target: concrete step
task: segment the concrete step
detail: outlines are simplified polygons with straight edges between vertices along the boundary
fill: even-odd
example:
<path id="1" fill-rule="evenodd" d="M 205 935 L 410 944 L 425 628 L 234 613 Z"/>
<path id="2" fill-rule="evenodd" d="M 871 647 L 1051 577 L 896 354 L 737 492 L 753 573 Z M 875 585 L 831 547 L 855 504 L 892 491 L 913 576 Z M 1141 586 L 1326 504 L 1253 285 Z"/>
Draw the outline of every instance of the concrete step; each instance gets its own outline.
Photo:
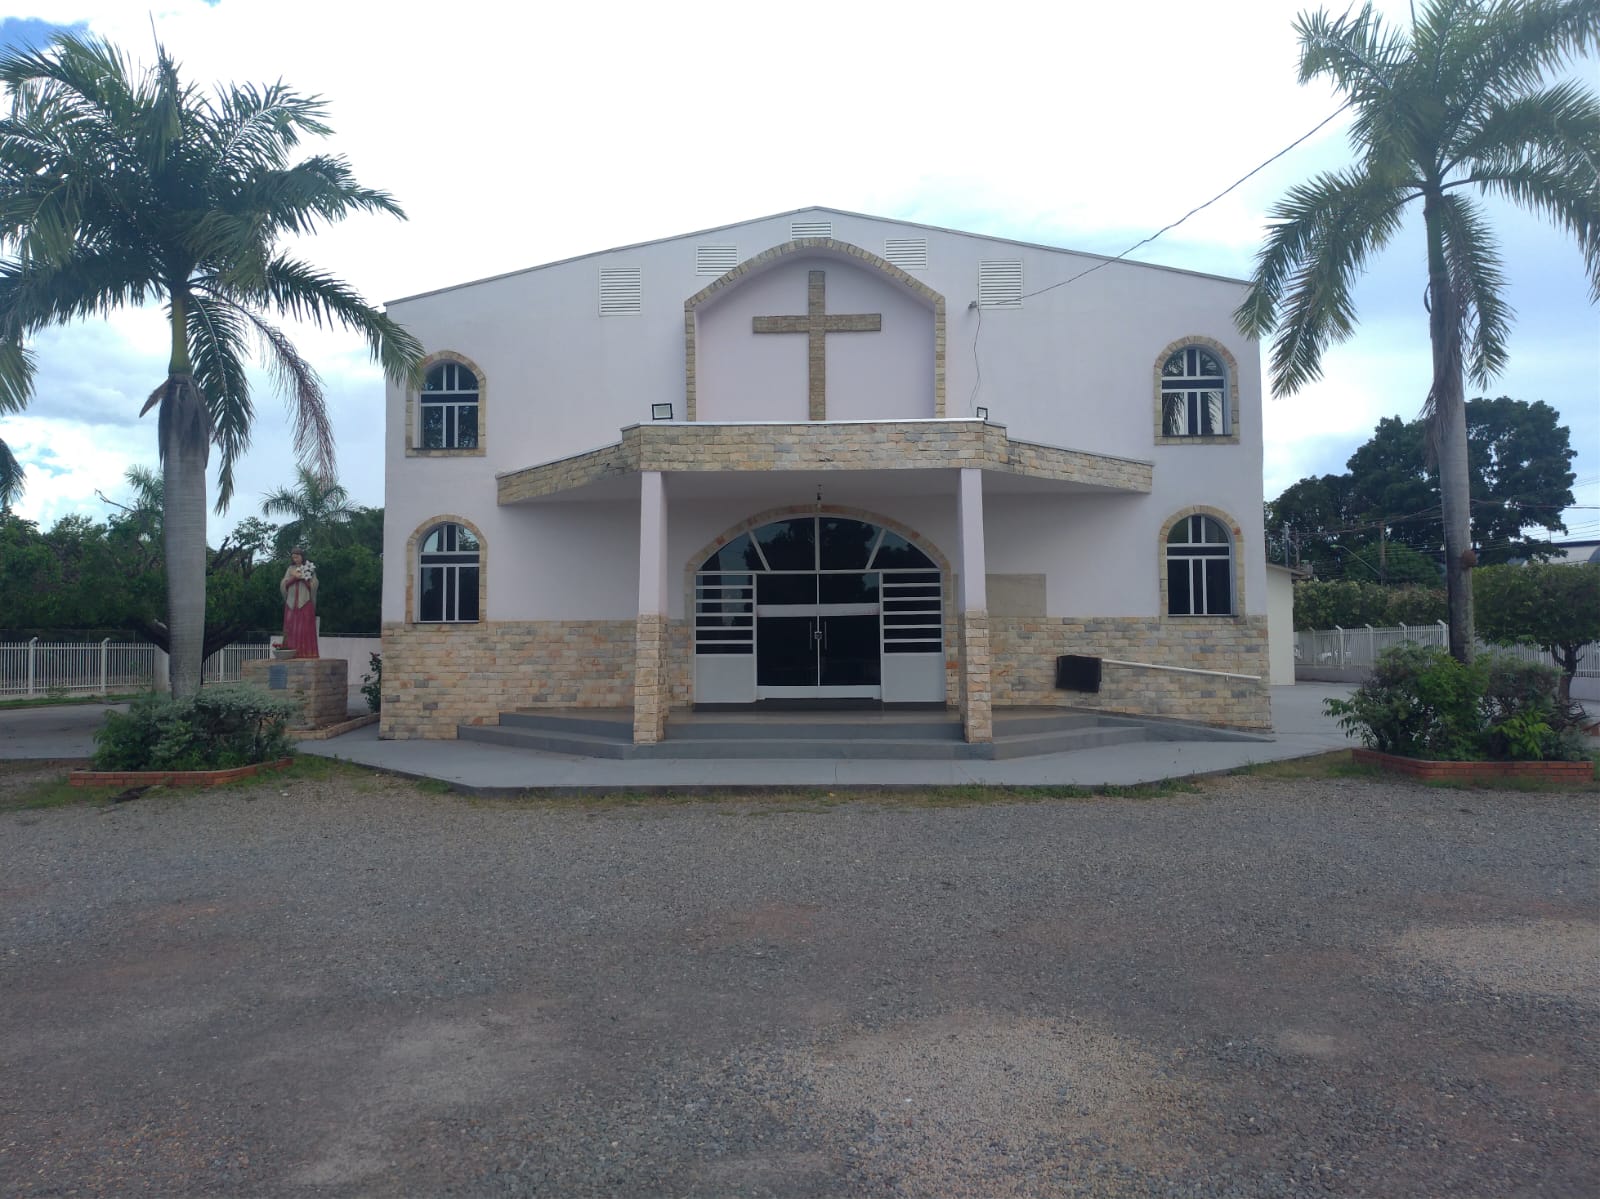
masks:
<path id="1" fill-rule="evenodd" d="M 667 739 L 654 745 L 633 745 L 631 719 L 620 713 L 578 714 L 524 710 L 501 714 L 499 725 L 458 725 L 458 739 L 564 755 L 621 760 L 658 759 L 715 759 L 964 760 L 1009 759 L 1153 740 L 1162 733 L 1133 721 L 1076 713 L 1045 713 L 999 721 L 992 744 L 967 744 L 956 721 L 884 721 L 833 719 L 810 721 L 696 719 L 669 723 Z"/>
<path id="2" fill-rule="evenodd" d="M 702 716 L 691 719 L 668 719 L 666 741 L 757 740 L 796 739 L 810 740 L 871 741 L 962 741 L 964 733 L 958 719 L 882 721 L 870 717 L 854 720 L 848 718 L 776 720 L 708 719 Z"/>
<path id="3" fill-rule="evenodd" d="M 970 746 L 963 741 L 922 738 L 880 738 L 734 737 L 714 740 L 671 738 L 655 745 L 634 747 L 638 758 L 748 759 L 955 760 L 985 756 L 988 747 Z"/>

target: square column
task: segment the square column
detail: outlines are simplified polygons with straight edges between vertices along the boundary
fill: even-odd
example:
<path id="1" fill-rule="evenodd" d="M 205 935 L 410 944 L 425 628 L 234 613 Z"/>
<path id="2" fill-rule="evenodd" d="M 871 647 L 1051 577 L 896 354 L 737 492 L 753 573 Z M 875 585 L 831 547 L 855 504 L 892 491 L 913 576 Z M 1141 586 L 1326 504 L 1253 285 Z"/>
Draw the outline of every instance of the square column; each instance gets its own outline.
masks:
<path id="1" fill-rule="evenodd" d="M 667 596 L 668 590 L 666 542 L 667 516 L 664 476 L 660 471 L 643 471 L 640 476 L 639 592 L 636 632 L 636 663 L 633 740 L 635 744 L 654 744 L 664 739 L 669 703 L 667 668 L 668 646 Z"/>
<path id="2" fill-rule="evenodd" d="M 990 642 L 986 594 L 986 569 L 983 510 L 982 473 L 978 469 L 964 468 L 960 471 L 958 510 L 960 554 L 959 632 L 961 659 L 961 712 L 966 741 L 987 743 L 993 740 Z"/>

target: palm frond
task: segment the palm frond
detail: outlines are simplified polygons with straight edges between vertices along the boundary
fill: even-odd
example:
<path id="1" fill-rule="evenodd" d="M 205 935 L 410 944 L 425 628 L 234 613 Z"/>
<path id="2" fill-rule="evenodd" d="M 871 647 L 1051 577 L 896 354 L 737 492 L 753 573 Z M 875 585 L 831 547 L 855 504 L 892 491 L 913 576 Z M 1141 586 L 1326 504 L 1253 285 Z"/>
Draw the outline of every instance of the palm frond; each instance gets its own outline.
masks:
<path id="1" fill-rule="evenodd" d="M 1502 297 L 1505 281 L 1499 250 L 1478 208 L 1467 197 L 1451 193 L 1437 207 L 1447 264 L 1458 304 L 1465 355 L 1464 365 L 1478 386 L 1484 386 L 1504 369 L 1507 360 L 1511 310 Z"/>
<path id="2" fill-rule="evenodd" d="M 353 288 L 333 276 L 287 256 L 279 256 L 269 263 L 259 287 L 248 290 L 256 306 L 268 307 L 297 319 L 310 321 L 320 327 L 342 327 L 361 334 L 386 375 L 395 382 L 416 383 L 424 350 L 414 336 L 383 313 L 369 305 Z"/>
<path id="3" fill-rule="evenodd" d="M 246 313 L 260 338 L 269 364 L 273 369 L 290 411 L 295 451 L 298 456 L 313 463 L 317 474 L 333 478 L 337 470 L 334 434 L 321 379 L 313 367 L 301 356 L 284 333 L 254 313 Z"/>
<path id="4" fill-rule="evenodd" d="M 1301 48 L 1299 79 L 1302 84 L 1321 76 L 1329 77 L 1337 89 L 1348 96 L 1353 115 L 1350 133 L 1356 144 L 1371 148 L 1391 146 L 1404 131 L 1393 126 L 1397 108 L 1391 101 L 1408 57 L 1408 43 L 1402 31 L 1389 29 L 1368 3 L 1360 11 L 1333 16 L 1326 12 L 1303 14 L 1294 22 Z"/>
<path id="5" fill-rule="evenodd" d="M 333 222 L 358 212 L 384 212 L 404 219 L 404 211 L 389 193 L 359 186 L 347 160 L 339 156 L 312 156 L 287 169 L 260 172 L 242 181 L 237 192 L 237 204 L 245 211 L 258 214 L 270 235 L 312 233 L 318 220 Z"/>
<path id="6" fill-rule="evenodd" d="M 123 306 L 140 304 L 155 294 L 155 282 L 148 276 L 149 264 L 136 251 L 114 246 L 102 251 L 86 248 L 66 259 L 51 262 L 0 260 L 0 338 L 15 339 L 52 325 L 105 314 Z"/>
<path id="7" fill-rule="evenodd" d="M 263 87 L 247 84 L 218 88 L 215 100 L 209 104 L 213 119 L 206 124 L 203 134 L 210 146 L 214 178 L 241 179 L 260 168 L 279 168 L 288 160 L 288 151 L 299 144 L 301 135 L 325 136 L 333 132 L 323 119 L 328 107 L 321 97 L 299 95 L 279 81 Z"/>
<path id="8" fill-rule="evenodd" d="M 234 492 L 234 465 L 248 448 L 254 413 L 243 352 L 249 334 L 248 325 L 236 307 L 201 294 L 190 294 L 186 311 L 186 324 L 195 379 L 204 397 L 212 428 L 212 436 L 220 451 L 217 512 L 225 512 Z"/>
<path id="9" fill-rule="evenodd" d="M 1450 145 L 1446 167 L 1471 173 L 1479 164 L 1500 167 L 1528 159 L 1586 159 L 1591 174 L 1600 181 L 1600 101 L 1575 81 L 1567 80 L 1519 96 L 1483 106 L 1470 125 L 1461 128 Z"/>
<path id="10" fill-rule="evenodd" d="M 1355 326 L 1352 286 L 1367 260 L 1391 239 L 1400 226 L 1403 206 L 1415 194 L 1406 183 L 1372 178 L 1355 171 L 1325 174 L 1294 188 L 1277 206 L 1245 300 L 1234 317 L 1245 334 L 1259 338 L 1276 327 L 1278 331 L 1271 357 L 1273 389 L 1279 394 L 1291 394 L 1321 376 L 1320 358 L 1329 344 L 1348 338 Z"/>
<path id="11" fill-rule="evenodd" d="M 1470 31 L 1473 54 L 1461 73 L 1458 88 L 1460 94 L 1493 103 L 1506 103 L 1541 83 L 1551 71 L 1600 47 L 1600 0 L 1519 0 L 1515 3 L 1500 2 L 1492 5 Z"/>
<path id="12" fill-rule="evenodd" d="M 34 356 L 19 340 L 0 336 L 0 412 L 18 412 L 25 408 L 31 394 L 36 364 Z"/>
<path id="13" fill-rule="evenodd" d="M 336 472 L 335 441 L 322 383 L 315 369 L 300 355 L 286 335 L 255 312 L 220 294 L 201 294 L 202 305 L 218 325 L 226 325 L 235 356 L 246 327 L 258 336 L 264 359 L 273 372 L 290 410 L 296 454 L 313 462 L 318 473 L 331 478 Z M 244 424 L 239 434 L 233 434 L 228 426 L 219 426 L 219 432 L 244 439 L 237 445 L 240 451 L 248 444 L 249 409 L 248 400 L 242 413 Z M 231 464 L 228 442 L 224 441 L 224 469 Z M 227 496 L 232 499 L 231 473 L 227 474 Z"/>
<path id="14" fill-rule="evenodd" d="M 24 491 L 26 482 L 25 472 L 9 447 L 4 441 L 0 439 L 0 509 L 6 508 L 15 502 Z"/>
<path id="15" fill-rule="evenodd" d="M 1584 254 L 1592 298 L 1600 301 L 1600 101 L 1573 83 L 1562 83 L 1520 100 L 1493 107 L 1459 147 L 1462 176 L 1451 183 L 1455 187 L 1473 185 L 1541 216 L 1573 236 Z"/>

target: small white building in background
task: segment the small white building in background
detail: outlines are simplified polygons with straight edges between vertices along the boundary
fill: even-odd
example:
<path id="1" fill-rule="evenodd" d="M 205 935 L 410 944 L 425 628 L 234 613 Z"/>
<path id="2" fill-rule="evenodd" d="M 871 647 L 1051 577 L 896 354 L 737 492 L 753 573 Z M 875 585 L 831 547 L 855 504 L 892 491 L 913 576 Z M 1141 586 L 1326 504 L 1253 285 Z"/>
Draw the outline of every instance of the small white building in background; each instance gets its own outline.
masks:
<path id="1" fill-rule="evenodd" d="M 633 708 L 637 742 L 660 740 L 669 709 L 696 704 L 920 704 L 959 707 L 969 740 L 989 740 L 995 706 L 1074 706 L 1251 728 L 1268 727 L 1268 585 L 1263 553 L 1261 387 L 1258 347 L 1231 320 L 1246 288 L 1240 281 L 824 208 L 809 208 L 532 268 L 396 301 L 388 308 L 428 349 L 421 389 L 388 388 L 382 735 L 439 738 L 521 706 Z M 1061 656 L 1099 661 L 1063 680 Z"/>
<path id="2" fill-rule="evenodd" d="M 1268 562 L 1266 569 L 1270 669 L 1269 682 L 1274 686 L 1295 684 L 1295 643 L 1293 609 L 1294 605 L 1293 586 L 1298 575 L 1293 569 Z"/>

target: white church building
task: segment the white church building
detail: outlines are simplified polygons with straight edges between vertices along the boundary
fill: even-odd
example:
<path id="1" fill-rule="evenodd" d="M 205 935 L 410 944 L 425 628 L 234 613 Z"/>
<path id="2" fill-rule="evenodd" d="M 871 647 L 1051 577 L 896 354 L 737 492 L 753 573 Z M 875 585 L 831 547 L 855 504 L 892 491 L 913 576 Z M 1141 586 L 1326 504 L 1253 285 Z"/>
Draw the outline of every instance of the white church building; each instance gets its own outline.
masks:
<path id="1" fill-rule="evenodd" d="M 631 708 L 635 743 L 661 741 L 671 711 L 697 705 L 930 705 L 959 711 L 968 741 L 990 741 L 997 708 L 1069 707 L 1251 729 L 1269 727 L 1266 569 L 1263 555 L 1261 385 L 1258 346 L 1234 328 L 1242 281 L 824 208 L 808 208 L 523 270 L 395 301 L 387 309 L 427 347 L 421 389 L 388 387 L 381 735 L 444 739 L 517 708 Z"/>

